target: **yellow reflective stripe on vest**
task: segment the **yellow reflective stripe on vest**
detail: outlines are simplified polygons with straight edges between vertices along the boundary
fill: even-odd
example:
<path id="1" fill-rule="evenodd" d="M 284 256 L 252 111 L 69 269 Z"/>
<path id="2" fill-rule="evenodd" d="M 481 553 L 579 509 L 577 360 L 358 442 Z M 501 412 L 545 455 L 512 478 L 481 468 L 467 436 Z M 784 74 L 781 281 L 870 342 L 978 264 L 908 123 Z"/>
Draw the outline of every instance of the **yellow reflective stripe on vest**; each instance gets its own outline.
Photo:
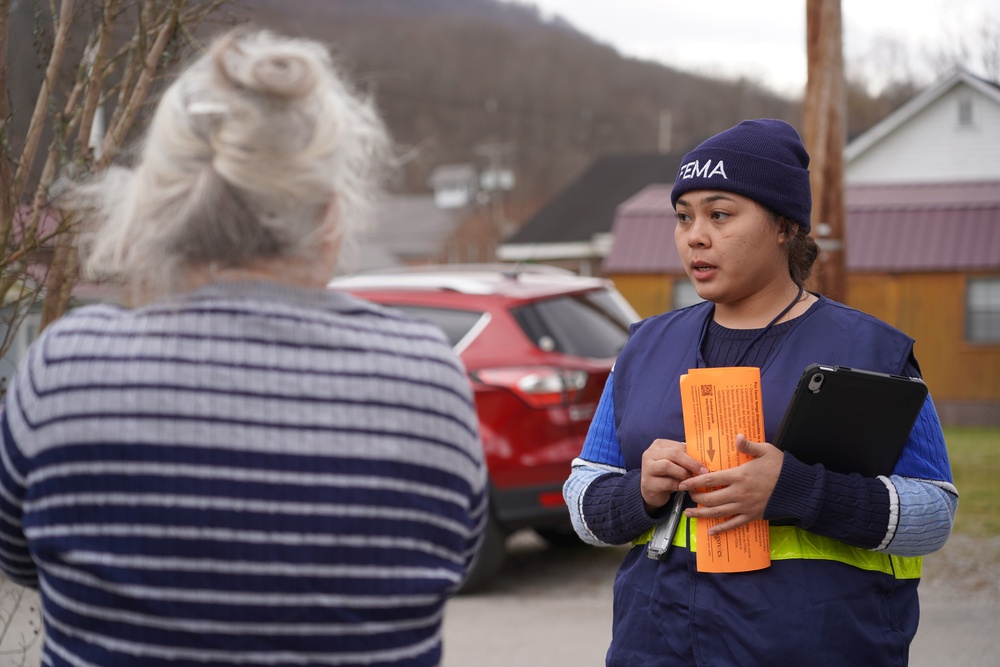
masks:
<path id="1" fill-rule="evenodd" d="M 814 534 L 789 526 L 771 526 L 770 531 L 771 560 L 804 559 L 817 559 L 838 561 L 861 569 L 893 575 L 898 579 L 916 579 L 921 577 L 922 561 L 921 557 L 901 557 L 851 546 L 830 538 Z"/>
<path id="2" fill-rule="evenodd" d="M 865 570 L 880 572 L 891 575 L 898 579 L 916 579 L 921 577 L 922 561 L 921 557 L 901 557 L 851 546 L 830 538 L 810 533 L 791 526 L 771 526 L 769 530 L 771 559 L 776 560 L 804 559 L 809 560 L 832 560 Z M 672 541 L 672 545 L 696 551 L 696 519 L 689 519 L 684 514 Z M 647 544 L 651 538 L 653 530 L 651 529 L 634 541 L 633 545 Z M 688 546 L 687 539 L 689 527 L 691 539 Z"/>
<path id="3" fill-rule="evenodd" d="M 693 527 L 695 519 L 690 519 L 681 513 L 679 524 L 670 545 L 683 548 L 687 548 L 687 523 L 690 521 Z M 651 541 L 655 529 L 655 525 L 633 541 L 632 546 L 646 544 Z M 695 547 L 696 535 L 692 533 L 692 539 L 691 552 L 696 551 Z"/>
<path id="4" fill-rule="evenodd" d="M 677 546 L 683 548 L 688 548 L 687 541 L 687 526 L 689 522 L 692 528 L 690 551 L 696 552 L 696 531 L 694 530 L 696 519 L 690 519 L 682 513 L 680 517 L 679 524 L 671 542 L 672 546 Z M 646 544 L 651 541 L 653 533 L 655 529 L 655 525 L 632 542 L 632 546 L 636 546 Z"/>

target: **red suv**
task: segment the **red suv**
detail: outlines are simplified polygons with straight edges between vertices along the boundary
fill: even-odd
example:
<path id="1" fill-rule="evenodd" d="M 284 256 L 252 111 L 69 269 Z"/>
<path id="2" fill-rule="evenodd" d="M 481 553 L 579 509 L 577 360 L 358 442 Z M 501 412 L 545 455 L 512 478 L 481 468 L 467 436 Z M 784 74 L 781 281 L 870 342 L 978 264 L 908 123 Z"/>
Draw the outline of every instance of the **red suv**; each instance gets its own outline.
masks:
<path id="1" fill-rule="evenodd" d="M 578 455 L 614 360 L 628 338 L 629 325 L 639 318 L 608 280 L 582 277 L 554 267 L 501 265 L 451 265 L 363 273 L 334 280 L 329 286 L 433 322 L 445 332 L 464 364 L 473 389 L 490 479 L 491 512 L 485 542 L 463 591 L 468 593 L 490 582 L 503 563 L 506 535 L 529 526 L 550 542 L 576 542 L 561 492 L 574 457 Z"/>

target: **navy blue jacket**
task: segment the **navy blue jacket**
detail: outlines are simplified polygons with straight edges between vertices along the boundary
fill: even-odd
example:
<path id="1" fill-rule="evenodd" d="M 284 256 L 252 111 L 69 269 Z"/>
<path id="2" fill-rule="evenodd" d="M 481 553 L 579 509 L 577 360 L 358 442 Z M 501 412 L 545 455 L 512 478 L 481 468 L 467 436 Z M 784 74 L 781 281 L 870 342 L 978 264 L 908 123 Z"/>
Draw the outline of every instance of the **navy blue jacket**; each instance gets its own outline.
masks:
<path id="1" fill-rule="evenodd" d="M 678 377 L 690 369 L 706 367 L 699 346 L 712 312 L 712 303 L 704 302 L 694 306 L 647 319 L 633 326 L 632 336 L 616 362 L 614 392 L 616 425 L 627 469 L 639 468 L 643 452 L 655 438 L 685 440 Z M 792 328 L 761 369 L 766 439 L 772 441 L 802 371 L 811 363 L 845 366 L 894 374 L 901 373 L 912 356 L 913 340 L 880 320 L 822 297 L 807 312 L 791 321 Z"/>
<path id="2" fill-rule="evenodd" d="M 768 569 L 730 575 L 697 573 L 695 554 L 682 548 L 672 549 L 666 561 L 649 560 L 642 545 L 629 551 L 615 581 L 613 641 L 606 660 L 609 665 L 697 665 L 702 666 L 807 665 L 811 667 L 867 665 L 905 666 L 918 620 L 917 579 L 906 579 L 829 560 L 774 560 Z M 632 337 L 619 357 L 613 374 L 614 423 L 626 471 L 640 469 L 642 452 L 658 437 L 684 441 L 678 377 L 692 368 L 706 366 L 698 349 L 713 308 L 708 302 L 645 320 L 634 327 Z M 822 297 L 805 314 L 793 320 L 791 329 L 761 369 L 766 439 L 771 442 L 802 370 L 812 362 L 898 374 L 909 364 L 914 365 L 912 339 L 875 318 Z M 945 452 L 928 452 L 909 443 L 894 472 L 903 476 L 951 481 Z"/>

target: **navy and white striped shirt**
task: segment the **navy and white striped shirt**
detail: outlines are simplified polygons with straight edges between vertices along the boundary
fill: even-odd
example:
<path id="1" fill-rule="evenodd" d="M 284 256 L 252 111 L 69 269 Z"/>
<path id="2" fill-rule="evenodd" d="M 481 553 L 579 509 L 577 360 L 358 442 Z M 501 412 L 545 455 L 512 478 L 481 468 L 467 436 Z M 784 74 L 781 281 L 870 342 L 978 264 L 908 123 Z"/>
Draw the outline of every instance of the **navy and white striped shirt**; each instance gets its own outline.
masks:
<path id="1" fill-rule="evenodd" d="M 485 514 L 485 470 L 468 380 L 442 334 L 431 326 L 339 293 L 252 282 L 214 284 L 190 295 L 132 311 L 112 306 L 89 306 L 70 313 L 46 330 L 29 352 L 8 392 L 3 413 L 0 476 L 0 566 L 13 581 L 40 588 L 43 603 L 46 665 L 437 665 L 440 661 L 443 604 L 466 572 L 478 543 Z"/>

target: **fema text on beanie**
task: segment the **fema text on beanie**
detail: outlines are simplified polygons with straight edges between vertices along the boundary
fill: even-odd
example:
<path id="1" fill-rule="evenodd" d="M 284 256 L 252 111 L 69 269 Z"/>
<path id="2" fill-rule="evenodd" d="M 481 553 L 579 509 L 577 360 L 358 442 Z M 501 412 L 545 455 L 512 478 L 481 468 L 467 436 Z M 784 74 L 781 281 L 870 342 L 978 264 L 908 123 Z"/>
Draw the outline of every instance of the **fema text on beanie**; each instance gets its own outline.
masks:
<path id="1" fill-rule="evenodd" d="M 732 192 L 749 198 L 780 215 L 795 221 L 807 232 L 811 229 L 811 193 L 808 167 L 809 157 L 796 130 L 785 121 L 770 119 L 747 120 L 704 141 L 684 157 L 671 193 L 671 202 L 676 207 L 677 199 L 685 192 L 696 190 L 718 190 Z"/>

